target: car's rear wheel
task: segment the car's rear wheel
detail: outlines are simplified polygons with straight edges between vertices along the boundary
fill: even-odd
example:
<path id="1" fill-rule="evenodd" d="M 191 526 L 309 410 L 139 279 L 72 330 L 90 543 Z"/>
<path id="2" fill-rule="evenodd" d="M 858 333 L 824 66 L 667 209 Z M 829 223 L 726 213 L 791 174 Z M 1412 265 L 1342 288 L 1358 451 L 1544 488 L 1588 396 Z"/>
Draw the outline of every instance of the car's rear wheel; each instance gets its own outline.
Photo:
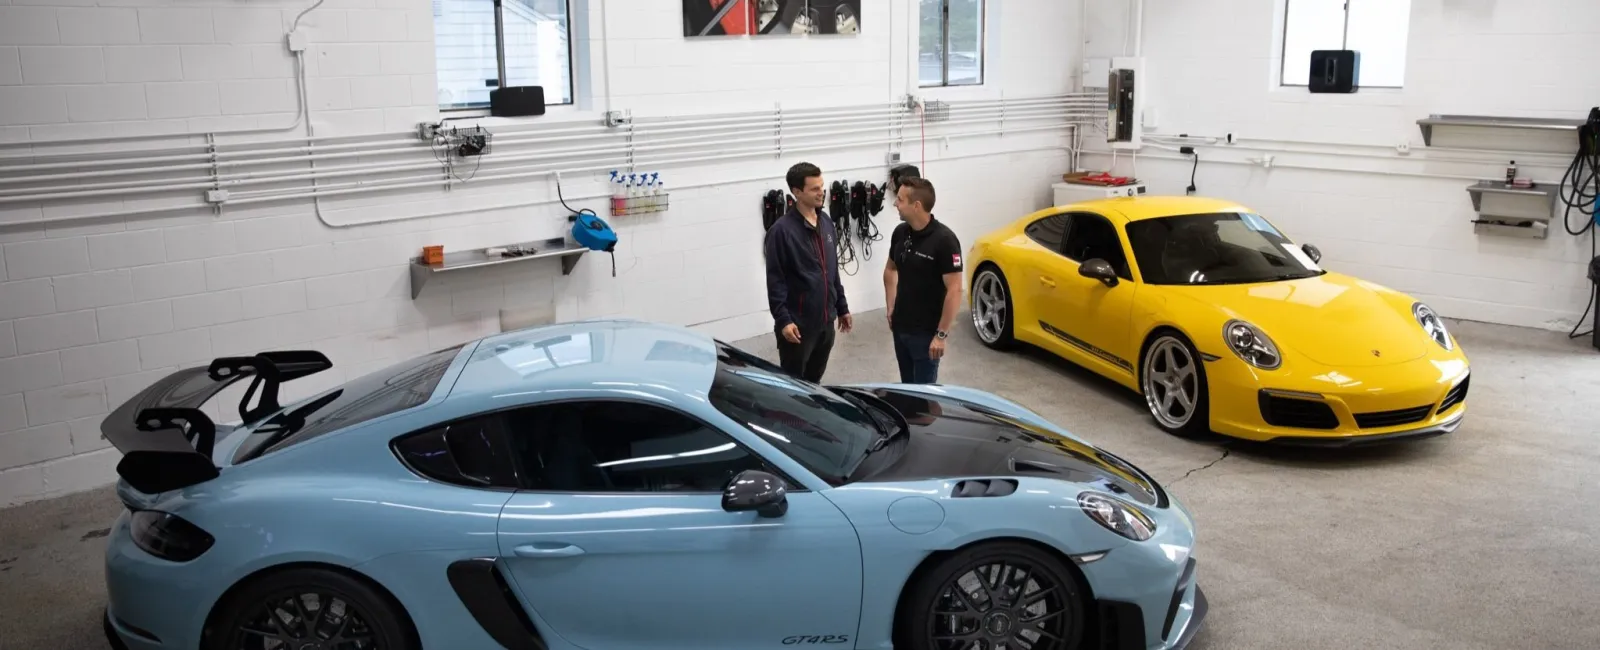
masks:
<path id="1" fill-rule="evenodd" d="M 973 282 L 971 316 L 976 331 L 980 339 L 986 346 L 996 349 L 1007 349 L 1013 342 L 1012 303 L 1007 282 L 998 269 L 992 266 L 985 266 L 979 270 Z"/>
<path id="2" fill-rule="evenodd" d="M 1076 650 L 1084 637 L 1085 609 L 1078 584 L 1060 560 L 1033 546 L 1015 541 L 980 544 L 947 556 L 919 576 L 910 587 L 899 614 L 896 645 L 929 650 L 953 650 L 1015 648 L 1034 650 Z"/>
<path id="3" fill-rule="evenodd" d="M 232 595 L 208 635 L 206 650 L 417 650 L 420 646 L 410 632 L 409 621 L 396 603 L 364 582 L 339 572 L 316 568 L 300 568 L 268 574 L 247 584 Z"/>
<path id="4" fill-rule="evenodd" d="M 1171 434 L 1186 438 L 1201 435 L 1209 429 L 1209 410 L 1205 371 L 1199 355 L 1187 338 L 1177 332 L 1167 331 L 1158 335 L 1148 347 L 1143 361 L 1142 378 L 1142 389 L 1149 411 L 1159 427 Z"/>

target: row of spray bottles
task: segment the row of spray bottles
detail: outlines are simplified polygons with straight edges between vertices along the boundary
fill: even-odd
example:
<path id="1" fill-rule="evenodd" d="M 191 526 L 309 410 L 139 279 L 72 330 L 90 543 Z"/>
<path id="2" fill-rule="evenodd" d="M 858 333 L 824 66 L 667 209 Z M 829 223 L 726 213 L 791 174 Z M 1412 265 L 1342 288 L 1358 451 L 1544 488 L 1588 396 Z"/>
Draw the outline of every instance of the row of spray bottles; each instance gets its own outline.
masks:
<path id="1" fill-rule="evenodd" d="M 613 188 L 612 201 L 612 214 L 633 214 L 666 210 L 667 196 L 664 182 L 660 180 L 659 173 L 638 174 L 634 173 L 624 175 L 614 169 L 611 173 L 611 184 Z"/>

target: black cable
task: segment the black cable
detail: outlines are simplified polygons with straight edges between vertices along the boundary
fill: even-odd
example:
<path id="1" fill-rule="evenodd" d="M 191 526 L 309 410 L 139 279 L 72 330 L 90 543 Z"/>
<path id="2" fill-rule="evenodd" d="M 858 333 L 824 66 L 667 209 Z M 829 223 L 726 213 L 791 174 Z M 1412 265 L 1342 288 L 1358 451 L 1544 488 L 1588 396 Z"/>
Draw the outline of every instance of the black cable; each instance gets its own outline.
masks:
<path id="1" fill-rule="evenodd" d="M 1595 107 L 1590 110 L 1587 121 L 1579 127 L 1579 148 L 1561 182 L 1561 199 L 1567 205 L 1562 224 L 1569 234 L 1579 236 L 1588 233 L 1591 238 L 1591 259 L 1589 263 L 1593 267 L 1597 256 L 1596 225 L 1600 220 L 1600 107 Z M 1578 331 L 1592 310 L 1600 307 L 1596 303 L 1596 291 L 1593 285 L 1600 281 L 1596 278 L 1588 278 L 1592 282 L 1585 309 L 1569 333 L 1569 338 L 1573 339 L 1594 333 L 1592 329 L 1588 332 Z M 1570 219 L 1574 208 L 1584 218 L 1582 224 L 1575 229 Z"/>
<path id="2" fill-rule="evenodd" d="M 1197 192 L 1196 177 L 1199 158 L 1196 150 L 1191 146 L 1184 146 L 1180 148 L 1180 153 L 1193 156 L 1193 163 L 1191 171 L 1191 179 L 1186 191 L 1186 195 L 1193 195 Z"/>

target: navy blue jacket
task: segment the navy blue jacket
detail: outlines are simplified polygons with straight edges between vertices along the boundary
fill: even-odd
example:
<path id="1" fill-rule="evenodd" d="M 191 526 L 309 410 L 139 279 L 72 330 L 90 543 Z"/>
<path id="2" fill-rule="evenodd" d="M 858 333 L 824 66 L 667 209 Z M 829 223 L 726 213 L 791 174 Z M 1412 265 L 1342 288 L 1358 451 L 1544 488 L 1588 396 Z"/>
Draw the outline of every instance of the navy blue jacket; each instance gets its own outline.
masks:
<path id="1" fill-rule="evenodd" d="M 804 331 L 816 331 L 822 328 L 830 328 L 836 318 L 850 313 L 840 277 L 834 223 L 824 210 L 818 209 L 817 227 L 812 227 L 796 208 L 789 208 L 785 215 L 774 223 L 765 236 L 765 259 L 768 300 L 776 331 L 780 331 L 790 323 L 795 323 Z"/>

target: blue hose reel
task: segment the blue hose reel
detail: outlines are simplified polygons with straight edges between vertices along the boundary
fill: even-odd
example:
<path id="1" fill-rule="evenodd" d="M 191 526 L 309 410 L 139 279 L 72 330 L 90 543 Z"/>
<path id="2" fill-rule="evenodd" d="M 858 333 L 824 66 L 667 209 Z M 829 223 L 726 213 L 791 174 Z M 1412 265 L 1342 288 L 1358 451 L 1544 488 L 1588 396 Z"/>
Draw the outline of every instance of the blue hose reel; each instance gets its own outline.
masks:
<path id="1" fill-rule="evenodd" d="M 590 211 L 585 210 L 577 213 L 568 218 L 574 222 L 571 231 L 574 240 L 580 245 L 594 251 L 610 253 L 612 258 L 613 276 L 616 275 L 615 255 L 614 251 L 618 240 L 617 234 L 606 222 Z"/>

